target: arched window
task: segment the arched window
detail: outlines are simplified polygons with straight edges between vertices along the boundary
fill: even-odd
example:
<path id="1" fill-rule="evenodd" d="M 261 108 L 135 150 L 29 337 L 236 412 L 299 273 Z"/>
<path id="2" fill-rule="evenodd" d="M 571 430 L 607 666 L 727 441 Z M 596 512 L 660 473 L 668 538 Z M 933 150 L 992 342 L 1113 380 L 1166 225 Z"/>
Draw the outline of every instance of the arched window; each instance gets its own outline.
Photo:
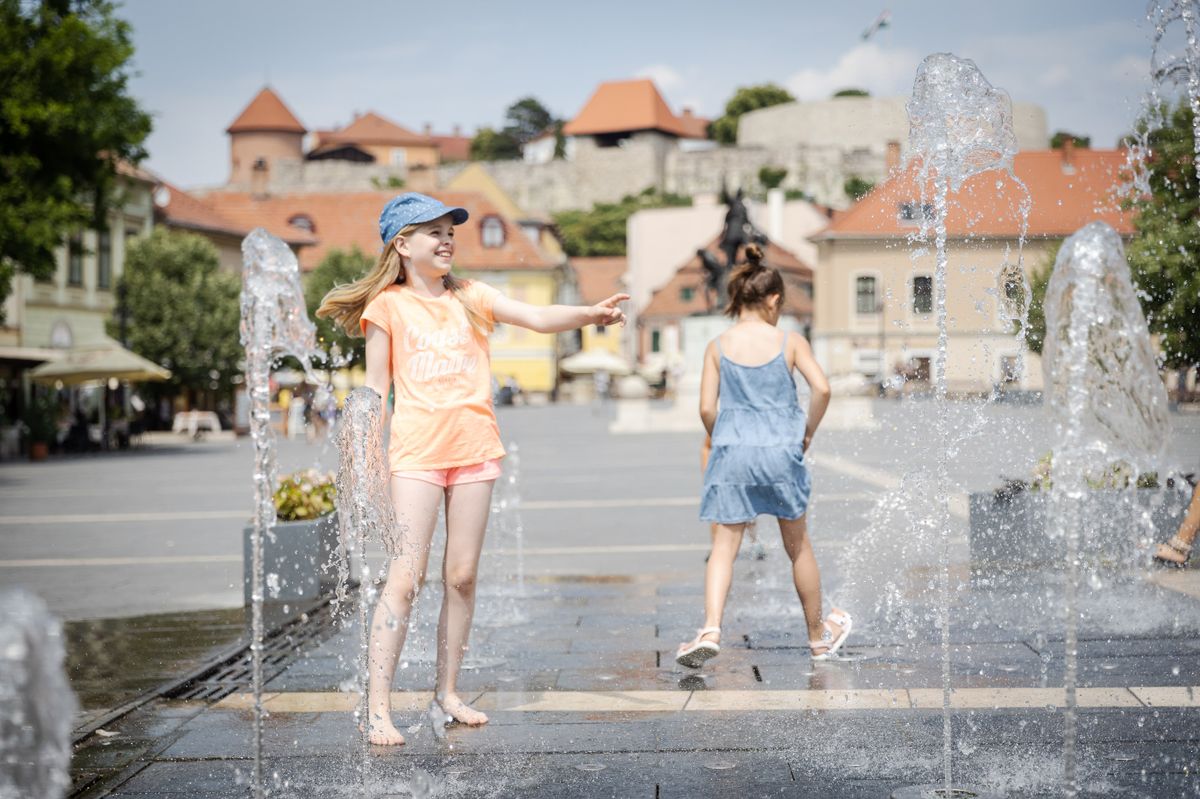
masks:
<path id="1" fill-rule="evenodd" d="M 315 233 L 315 225 L 311 217 L 306 214 L 297 214 L 288 219 L 289 226 L 311 233 Z"/>
<path id="2" fill-rule="evenodd" d="M 481 244 L 486 248 L 494 248 L 503 246 L 505 242 L 506 233 L 504 224 L 499 217 L 493 215 L 484 217 L 480 223 L 481 233 Z"/>

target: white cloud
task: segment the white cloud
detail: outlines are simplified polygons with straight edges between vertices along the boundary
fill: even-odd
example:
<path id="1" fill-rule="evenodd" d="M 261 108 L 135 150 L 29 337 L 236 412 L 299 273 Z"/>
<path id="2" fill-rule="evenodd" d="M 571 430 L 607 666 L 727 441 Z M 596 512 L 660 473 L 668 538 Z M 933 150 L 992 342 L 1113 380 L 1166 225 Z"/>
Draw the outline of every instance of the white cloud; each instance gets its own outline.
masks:
<path id="1" fill-rule="evenodd" d="M 1039 83 L 1044 86 L 1049 87 L 1055 87 L 1063 85 L 1069 82 L 1072 78 L 1072 72 L 1065 64 L 1055 64 L 1047 69 L 1039 78 Z"/>
<path id="2" fill-rule="evenodd" d="M 661 91 L 669 92 L 683 84 L 684 80 L 682 75 L 675 69 L 667 65 L 657 64 L 645 66 L 635 72 L 635 77 L 651 79 Z"/>
<path id="3" fill-rule="evenodd" d="M 885 49 L 874 43 L 863 43 L 854 47 L 840 56 L 836 64 L 827 69 L 807 68 L 794 74 L 785 81 L 785 86 L 800 100 L 826 99 L 838 90 L 849 88 L 862 88 L 876 95 L 886 96 L 909 93 L 920 57 L 914 52 L 904 49 Z"/>

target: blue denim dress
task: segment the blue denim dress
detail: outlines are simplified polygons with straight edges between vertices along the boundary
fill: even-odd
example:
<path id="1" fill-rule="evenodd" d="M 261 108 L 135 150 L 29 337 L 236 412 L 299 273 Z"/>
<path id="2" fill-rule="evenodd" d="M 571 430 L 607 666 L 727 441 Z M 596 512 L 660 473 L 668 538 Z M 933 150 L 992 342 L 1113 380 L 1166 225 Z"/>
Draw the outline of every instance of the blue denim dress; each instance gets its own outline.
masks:
<path id="1" fill-rule="evenodd" d="M 705 471 L 700 516 L 705 521 L 732 524 L 749 522 L 761 514 L 787 519 L 797 519 L 806 513 L 811 487 L 810 477 L 804 461 L 803 442 L 807 415 L 799 406 L 795 381 L 787 364 L 785 335 L 782 350 L 773 360 L 758 366 L 746 366 L 732 362 L 720 353 L 719 413 L 713 429 L 711 454 Z"/>

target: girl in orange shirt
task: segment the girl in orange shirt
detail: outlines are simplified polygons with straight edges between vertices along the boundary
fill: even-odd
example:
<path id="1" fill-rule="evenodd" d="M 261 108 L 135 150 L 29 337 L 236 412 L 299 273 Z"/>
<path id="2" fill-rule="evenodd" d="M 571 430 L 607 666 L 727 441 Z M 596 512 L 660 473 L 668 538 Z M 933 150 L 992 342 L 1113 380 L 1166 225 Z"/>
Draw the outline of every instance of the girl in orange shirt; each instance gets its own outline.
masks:
<path id="1" fill-rule="evenodd" d="M 488 716 L 468 706 L 456 693 L 456 682 L 467 644 L 474 607 L 476 578 L 493 488 L 504 453 L 492 404 L 487 335 L 498 321 L 543 333 L 556 333 L 589 325 L 624 325 L 626 319 L 618 304 L 630 297 L 619 293 L 594 306 L 533 306 L 507 297 L 483 283 L 458 279 L 449 273 L 454 252 L 454 226 L 466 223 L 469 213 L 422 194 L 408 192 L 389 201 L 380 216 L 380 231 L 385 247 L 374 269 L 357 282 L 335 288 L 325 297 L 317 315 L 331 318 L 349 333 L 366 335 L 366 384 L 384 398 L 394 388 L 388 450 L 391 495 L 400 531 L 371 625 L 368 662 L 369 741 L 378 745 L 397 745 L 405 743 L 390 716 L 390 693 L 396 665 L 406 637 L 412 604 L 424 578 L 439 506 L 444 501 L 447 533 L 443 571 L 444 597 L 438 628 L 435 696 L 430 712 L 437 732 L 450 719 L 470 725 L 486 724 Z"/>

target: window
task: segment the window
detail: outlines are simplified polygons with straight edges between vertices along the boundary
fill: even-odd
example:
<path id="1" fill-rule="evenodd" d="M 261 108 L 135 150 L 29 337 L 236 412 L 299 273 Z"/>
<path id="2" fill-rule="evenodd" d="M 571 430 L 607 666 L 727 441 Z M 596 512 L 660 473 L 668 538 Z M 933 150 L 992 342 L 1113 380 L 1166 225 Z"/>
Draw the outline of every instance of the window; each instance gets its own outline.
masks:
<path id="1" fill-rule="evenodd" d="M 101 289 L 110 289 L 112 280 L 112 244 L 110 231 L 106 228 L 97 232 L 97 259 L 98 267 L 97 286 Z"/>
<path id="2" fill-rule="evenodd" d="M 83 286 L 83 246 L 81 234 L 74 234 L 68 241 L 68 286 Z"/>
<path id="3" fill-rule="evenodd" d="M 1000 370 L 1002 383 L 1006 384 L 1010 384 L 1018 382 L 1021 376 L 1021 362 L 1019 356 L 1013 355 L 1005 355 L 1000 357 Z"/>
<path id="4" fill-rule="evenodd" d="M 402 167 L 406 165 L 407 159 L 406 149 L 402 148 L 392 148 L 390 155 L 390 162 L 392 166 Z"/>
<path id="5" fill-rule="evenodd" d="M 258 171 L 267 171 L 267 163 L 265 158 L 260 157 L 256 158 L 253 164 L 253 170 Z"/>
<path id="6" fill-rule="evenodd" d="M 682 287 L 680 290 L 680 299 L 684 302 L 690 302 L 693 298 L 696 290 L 692 287 Z"/>
<path id="7" fill-rule="evenodd" d="M 902 223 L 911 224 L 919 224 L 923 221 L 931 221 L 935 218 L 934 205 L 927 203 L 923 205 L 915 202 L 905 202 L 898 205 L 898 218 Z"/>
<path id="8" fill-rule="evenodd" d="M 607 327 L 603 325 L 596 325 L 594 329 L 596 335 L 602 336 L 606 335 Z"/>
<path id="9" fill-rule="evenodd" d="M 912 286 L 912 300 L 913 314 L 927 314 L 932 312 L 933 304 L 933 283 L 932 276 L 926 275 L 918 275 L 913 277 Z"/>
<path id="10" fill-rule="evenodd" d="M 856 280 L 856 310 L 858 314 L 874 314 L 878 312 L 878 307 L 876 283 L 876 278 L 872 276 L 858 276 Z"/>
<path id="11" fill-rule="evenodd" d="M 661 351 L 661 331 L 658 329 L 653 329 L 651 332 L 650 348 L 652 353 L 657 353 Z"/>
<path id="12" fill-rule="evenodd" d="M 311 217 L 305 214 L 297 214 L 288 219 L 289 226 L 311 233 L 315 233 L 315 225 Z"/>
<path id="13" fill-rule="evenodd" d="M 495 248 L 503 246 L 505 242 L 505 228 L 503 223 L 499 217 L 495 216 L 487 216 L 480 222 L 481 234 L 481 243 L 486 248 Z"/>

